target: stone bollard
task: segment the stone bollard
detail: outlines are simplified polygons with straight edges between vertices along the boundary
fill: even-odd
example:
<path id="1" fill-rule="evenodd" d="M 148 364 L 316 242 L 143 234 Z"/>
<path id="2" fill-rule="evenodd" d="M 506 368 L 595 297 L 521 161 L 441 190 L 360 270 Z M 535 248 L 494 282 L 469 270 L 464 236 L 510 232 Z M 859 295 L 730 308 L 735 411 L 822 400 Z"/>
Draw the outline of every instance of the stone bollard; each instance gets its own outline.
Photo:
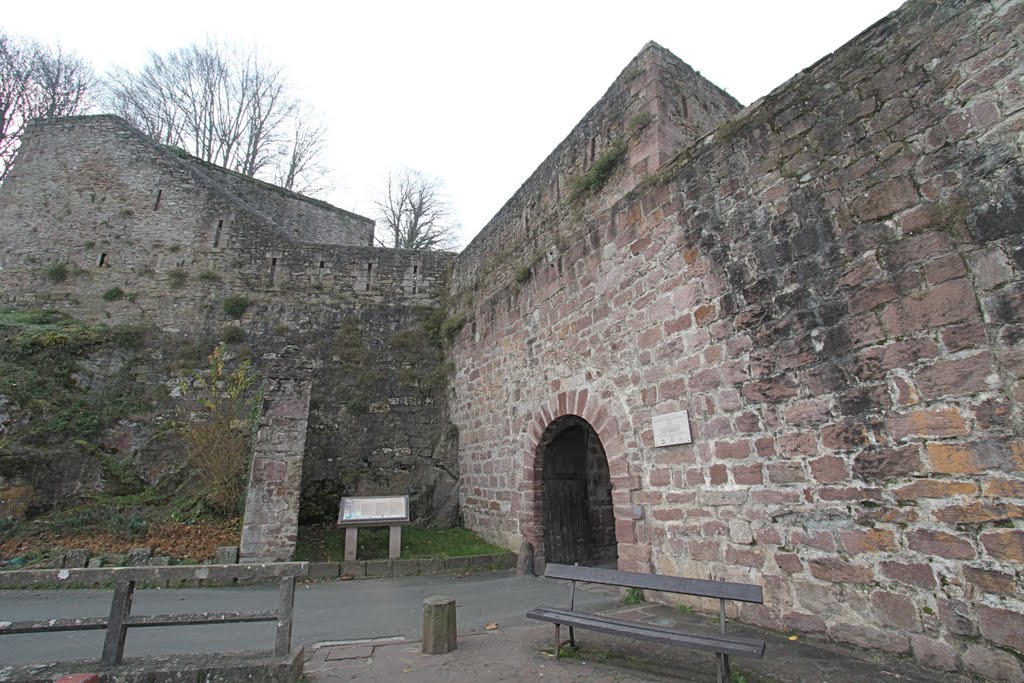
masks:
<path id="1" fill-rule="evenodd" d="M 525 541 L 522 544 L 517 557 L 517 575 L 526 576 L 535 576 L 534 546 L 530 543 Z"/>
<path id="2" fill-rule="evenodd" d="M 422 652 L 426 654 L 444 654 L 456 649 L 456 604 L 454 598 L 446 596 L 433 596 L 424 600 L 423 609 Z"/>

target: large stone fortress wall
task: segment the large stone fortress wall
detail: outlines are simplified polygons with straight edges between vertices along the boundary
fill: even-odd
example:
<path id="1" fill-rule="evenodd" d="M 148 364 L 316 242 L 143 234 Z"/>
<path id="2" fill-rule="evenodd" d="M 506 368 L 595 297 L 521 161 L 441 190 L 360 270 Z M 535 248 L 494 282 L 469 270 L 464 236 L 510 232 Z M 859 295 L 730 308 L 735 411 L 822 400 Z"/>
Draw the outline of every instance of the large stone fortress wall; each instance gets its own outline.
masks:
<path id="1" fill-rule="evenodd" d="M 5 246 L 0 256 L 0 281 L 7 303 L 59 307 L 74 313 L 99 314 L 124 323 L 140 317 L 164 325 L 204 330 L 216 316 L 221 299 L 228 293 L 260 292 L 269 302 L 290 291 L 307 291 L 314 301 L 427 302 L 443 272 L 448 256 L 372 248 L 373 221 L 195 160 L 153 144 L 119 118 L 99 115 L 35 123 L 26 134 L 17 164 L 3 188 L 5 201 L 0 204 L 0 236 Z M 131 296 L 117 306 L 103 301 L 102 295 L 115 285 Z M 68 277 L 60 283 L 47 278 L 49 266 L 66 264 Z"/>
<path id="2" fill-rule="evenodd" d="M 449 522 L 457 513 L 453 492 L 457 470 L 442 381 L 423 386 L 421 379 L 441 370 L 440 352 L 432 348 L 422 326 L 426 312 L 437 307 L 452 254 L 373 248 L 373 221 L 210 165 L 153 143 L 116 116 L 91 116 L 38 122 L 29 127 L 13 169 L 0 190 L 0 307 L 57 309 L 84 321 L 155 328 L 169 340 L 153 352 L 152 366 L 140 375 L 155 385 L 176 385 L 182 363 L 203 364 L 203 357 L 226 332 L 236 333 L 231 353 L 251 355 L 262 372 L 261 357 L 294 345 L 315 366 L 303 473 L 304 513 L 330 518 L 341 494 L 412 493 L 414 515 Z M 142 468 L 152 460 L 181 462 L 181 457 L 146 451 L 151 435 L 143 433 L 123 456 Z M 249 301 L 244 313 L 225 311 L 225 302 L 236 296 Z M 200 355 L 182 359 L 187 349 L 199 347 Z M 44 510 L 52 501 L 35 501 Z"/>
<path id="3" fill-rule="evenodd" d="M 456 341 L 453 420 L 460 428 L 463 513 L 468 525 L 513 549 L 525 538 L 543 554 L 542 447 L 561 416 L 582 416 L 600 437 L 610 468 L 619 568 L 757 582 L 766 586 L 765 606 L 743 606 L 740 617 L 769 627 L 823 633 L 847 642 L 912 654 L 930 666 L 1019 681 L 1024 645 L 1024 454 L 1022 407 L 1024 296 L 1024 137 L 1024 3 L 913 1 L 675 156 L 637 171 L 634 155 L 652 142 L 628 131 L 630 74 L 626 73 L 457 261 L 453 305 L 469 319 Z M 585 171 L 581 157 L 596 128 L 629 143 L 627 158 L 597 196 L 570 202 L 564 193 L 564 174 Z M 654 447 L 652 417 L 689 410 L 693 444 Z M 692 81 L 661 92 L 702 93 L 708 87 Z"/>

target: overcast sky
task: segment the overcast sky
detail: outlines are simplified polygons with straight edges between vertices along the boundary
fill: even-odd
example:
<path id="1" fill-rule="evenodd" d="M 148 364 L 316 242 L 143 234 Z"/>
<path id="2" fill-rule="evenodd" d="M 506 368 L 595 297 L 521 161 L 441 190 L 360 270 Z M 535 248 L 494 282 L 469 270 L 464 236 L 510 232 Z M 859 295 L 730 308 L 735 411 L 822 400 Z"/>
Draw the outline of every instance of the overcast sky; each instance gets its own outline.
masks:
<path id="1" fill-rule="evenodd" d="M 649 39 L 660 43 L 746 105 L 834 50 L 901 4 L 898 0 L 635 0 L 628 2 L 529 0 L 508 3 L 374 0 L 332 3 L 194 0 L 161 3 L 50 0 L 6 3 L 0 24 L 9 33 L 64 45 L 92 62 L 99 73 L 114 65 L 138 68 L 151 50 L 163 53 L 209 37 L 257 47 L 261 54 L 283 68 L 297 95 L 320 111 L 329 131 L 329 163 L 336 189 L 323 198 L 342 208 L 373 217 L 372 199 L 389 169 L 407 166 L 442 178 L 462 224 L 463 245 L 475 235 L 592 106 Z"/>

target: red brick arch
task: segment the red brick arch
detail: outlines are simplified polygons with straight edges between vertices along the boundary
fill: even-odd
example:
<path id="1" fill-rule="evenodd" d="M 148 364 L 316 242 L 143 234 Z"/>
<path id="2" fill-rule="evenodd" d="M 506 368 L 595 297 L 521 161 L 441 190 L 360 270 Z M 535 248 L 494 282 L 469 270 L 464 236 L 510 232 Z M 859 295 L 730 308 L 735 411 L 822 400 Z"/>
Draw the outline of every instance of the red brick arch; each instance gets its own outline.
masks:
<path id="1" fill-rule="evenodd" d="M 623 563 L 623 550 L 628 561 L 633 555 L 629 548 L 636 543 L 636 516 L 632 514 L 631 492 L 638 487 L 638 477 L 630 475 L 622 426 L 628 423 L 621 418 L 616 407 L 591 394 L 588 389 L 560 392 L 534 412 L 525 445 L 524 469 L 520 487 L 523 499 L 520 521 L 520 530 L 526 541 L 532 543 L 538 555 L 543 557 L 543 536 L 542 483 L 543 455 L 545 447 L 555 436 L 559 426 L 567 417 L 574 416 L 584 419 L 598 436 L 605 451 L 612 487 L 612 497 L 615 514 L 615 533 L 619 549 L 620 567 Z"/>

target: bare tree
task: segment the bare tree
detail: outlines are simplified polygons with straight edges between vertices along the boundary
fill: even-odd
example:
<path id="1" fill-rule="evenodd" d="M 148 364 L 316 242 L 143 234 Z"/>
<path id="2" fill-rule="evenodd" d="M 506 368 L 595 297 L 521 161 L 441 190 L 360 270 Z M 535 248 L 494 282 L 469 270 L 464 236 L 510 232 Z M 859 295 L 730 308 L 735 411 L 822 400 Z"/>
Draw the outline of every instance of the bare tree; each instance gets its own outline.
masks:
<path id="1" fill-rule="evenodd" d="M 376 239 L 380 246 L 424 250 L 450 250 L 457 246 L 459 225 L 454 216 L 453 208 L 443 192 L 443 184 L 439 179 L 428 177 L 417 171 L 404 169 L 396 173 L 388 173 L 384 194 L 374 202 L 377 209 L 377 215 L 383 226 L 386 237 Z"/>
<path id="2" fill-rule="evenodd" d="M 309 195 L 321 194 L 333 189 L 329 174 L 322 161 L 326 138 L 326 129 L 313 112 L 300 105 L 291 122 L 291 129 L 279 159 L 275 176 L 275 182 L 286 189 Z"/>
<path id="3" fill-rule="evenodd" d="M 117 68 L 106 79 L 104 102 L 107 109 L 124 117 L 159 142 L 181 148 L 202 159 L 234 170 L 244 175 L 278 182 L 291 189 L 318 189 L 323 169 L 319 161 L 324 152 L 322 127 L 310 118 L 310 111 L 289 94 L 287 81 L 281 69 L 261 60 L 255 51 L 245 51 L 211 42 L 201 45 L 191 45 L 166 55 L 151 53 L 149 62 L 138 72 Z"/>
<path id="4" fill-rule="evenodd" d="M 89 107 L 89 92 L 95 81 L 91 66 L 73 53 L 67 53 L 59 46 L 52 49 L 33 41 L 14 38 L 0 30 L 0 183 L 10 171 L 26 125 L 34 118 L 67 116 L 81 113 Z"/>

